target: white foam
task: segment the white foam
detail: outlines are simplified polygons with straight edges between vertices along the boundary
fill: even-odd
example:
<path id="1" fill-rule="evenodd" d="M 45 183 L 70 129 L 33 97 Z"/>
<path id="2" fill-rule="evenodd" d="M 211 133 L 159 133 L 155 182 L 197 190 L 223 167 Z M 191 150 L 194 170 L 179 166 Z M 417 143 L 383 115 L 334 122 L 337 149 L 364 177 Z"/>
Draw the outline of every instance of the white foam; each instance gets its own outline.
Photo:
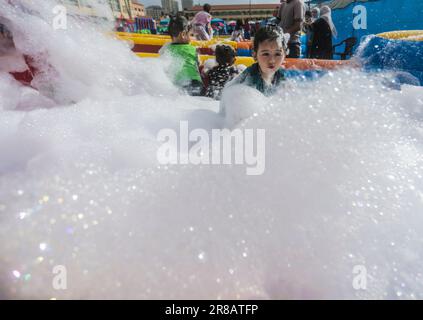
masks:
<path id="1" fill-rule="evenodd" d="M 1 92 L 0 135 L 0 296 L 11 298 L 255 298 L 423 298 L 421 253 L 423 222 L 421 115 L 423 104 L 423 88 L 403 86 L 400 91 L 387 88 L 381 76 L 352 71 L 331 73 L 313 82 L 291 82 L 273 98 L 256 101 L 257 94 L 243 87 L 231 93 L 239 108 L 244 104 L 247 110 L 238 127 L 266 129 L 266 170 L 263 176 L 245 176 L 245 168 L 237 166 L 159 166 L 156 161 L 156 133 L 162 128 L 177 128 L 180 120 L 188 120 L 191 127 L 214 128 L 223 124 L 218 114 L 218 103 L 209 99 L 185 97 L 173 86 L 164 71 L 170 61 L 136 58 L 124 45 L 91 29 L 79 29 L 77 22 L 67 31 L 53 31 L 45 21 L 53 1 L 43 1 L 46 5 L 43 19 L 2 6 L 3 16 L 16 15 L 15 34 L 19 34 L 17 47 L 28 53 L 46 52 L 45 76 L 39 80 L 41 91 L 55 100 L 55 108 L 36 105 L 32 111 L 16 110 L 21 98 L 21 88 L 4 74 L 0 80 L 9 89 Z M 59 291 L 52 287 L 53 267 L 57 265 L 67 266 L 68 290 Z M 355 265 L 365 265 L 369 274 L 366 291 L 355 291 L 352 285 Z M 25 44 L 23 34 L 32 42 Z"/>

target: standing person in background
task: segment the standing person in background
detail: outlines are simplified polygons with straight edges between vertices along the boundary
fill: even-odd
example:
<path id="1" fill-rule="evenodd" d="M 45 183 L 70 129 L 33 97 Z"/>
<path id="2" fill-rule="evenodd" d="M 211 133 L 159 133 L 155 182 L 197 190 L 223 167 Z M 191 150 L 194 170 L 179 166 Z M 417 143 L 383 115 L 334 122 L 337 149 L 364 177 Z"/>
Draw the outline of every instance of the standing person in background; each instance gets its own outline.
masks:
<path id="1" fill-rule="evenodd" d="M 317 59 L 333 59 L 332 37 L 337 37 L 337 31 L 335 26 L 333 23 L 331 15 L 331 9 L 327 6 L 323 6 L 320 10 L 320 18 L 311 24 L 311 28 L 313 33 L 313 37 L 312 44 L 310 50 L 310 57 Z"/>
<path id="2" fill-rule="evenodd" d="M 305 53 L 306 58 L 311 58 L 311 48 L 313 41 L 313 32 L 312 25 L 320 16 L 320 10 L 318 7 L 314 7 L 311 11 L 307 10 L 305 14 L 305 22 L 303 26 L 303 30 L 306 34 L 306 42 L 307 40 L 306 47 L 306 51 L 307 49 L 306 55 Z"/>
<path id="3" fill-rule="evenodd" d="M 244 31 L 243 27 L 242 20 L 238 19 L 236 23 L 236 25 L 234 31 L 232 32 L 230 40 L 233 41 L 239 42 L 244 41 Z"/>
<path id="4" fill-rule="evenodd" d="M 153 27 L 151 31 L 151 33 L 155 35 L 156 33 L 157 35 L 157 23 L 153 18 Z"/>
<path id="5" fill-rule="evenodd" d="M 305 19 L 305 8 L 304 4 L 302 0 L 281 0 L 281 3 L 277 17 L 279 24 L 286 33 L 290 34 L 289 47 L 289 53 L 288 58 L 299 58 L 301 54 L 301 35 L 302 25 Z"/>
<path id="6" fill-rule="evenodd" d="M 213 38 L 213 30 L 211 24 L 212 17 L 210 13 L 212 8 L 210 4 L 205 4 L 203 7 L 203 11 L 198 12 L 193 19 L 191 23 L 193 28 L 193 32 L 196 39 L 199 40 L 207 41 Z"/>
<path id="7" fill-rule="evenodd" d="M 251 30 L 250 21 L 251 20 L 247 19 L 245 24 L 244 25 L 244 39 L 247 40 L 251 40 Z"/>
<path id="8" fill-rule="evenodd" d="M 318 7 L 314 7 L 311 12 L 312 18 L 312 22 L 313 22 L 320 18 L 320 9 Z"/>
<path id="9" fill-rule="evenodd" d="M 305 56 L 306 58 L 310 58 L 310 51 L 312 43 L 313 37 L 313 32 L 311 26 L 312 22 L 313 24 L 312 12 L 308 10 L 307 10 L 305 14 L 305 22 L 303 26 L 303 30 L 306 34 L 306 49 Z"/>

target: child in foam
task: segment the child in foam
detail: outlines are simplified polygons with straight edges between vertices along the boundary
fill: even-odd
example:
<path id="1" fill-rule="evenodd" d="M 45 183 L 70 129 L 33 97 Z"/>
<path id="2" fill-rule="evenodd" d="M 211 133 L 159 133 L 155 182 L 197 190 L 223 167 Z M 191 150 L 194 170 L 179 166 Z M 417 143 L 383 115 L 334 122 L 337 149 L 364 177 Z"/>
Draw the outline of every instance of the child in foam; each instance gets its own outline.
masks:
<path id="1" fill-rule="evenodd" d="M 219 100 L 221 95 L 221 92 L 228 81 L 232 80 L 232 79 L 239 74 L 239 69 L 234 65 L 235 59 L 236 54 L 232 47 L 225 45 L 218 45 L 215 50 L 217 66 L 216 66 L 208 72 L 209 85 L 206 91 L 206 96 Z"/>
<path id="2" fill-rule="evenodd" d="M 172 39 L 171 43 L 165 46 L 160 50 L 160 54 L 169 54 L 176 60 L 174 65 L 172 66 L 177 68 L 171 71 L 174 84 L 184 89 L 189 95 L 196 96 L 200 96 L 204 90 L 201 76 L 199 70 L 199 61 L 197 52 L 195 47 L 190 44 L 190 30 L 188 20 L 182 16 L 178 16 L 171 19 L 169 23 L 169 33 Z"/>
<path id="3" fill-rule="evenodd" d="M 256 63 L 249 67 L 240 75 L 226 85 L 222 93 L 222 97 L 220 105 L 220 114 L 224 119 L 224 126 L 231 128 L 243 120 L 253 115 L 269 96 L 273 95 L 285 80 L 285 73 L 282 65 L 288 52 L 288 48 L 289 34 L 285 35 L 280 27 L 269 25 L 257 31 L 254 41 L 254 56 Z"/>
<path id="4" fill-rule="evenodd" d="M 266 26 L 266 27 L 259 29 L 254 39 L 254 50 L 253 57 L 257 62 L 248 68 L 238 77 L 229 83 L 227 87 L 230 87 L 237 84 L 243 84 L 255 88 L 266 96 L 270 96 L 274 93 L 285 78 L 284 70 L 282 65 L 288 53 L 288 48 L 289 34 L 284 34 L 282 29 L 277 26 Z"/>

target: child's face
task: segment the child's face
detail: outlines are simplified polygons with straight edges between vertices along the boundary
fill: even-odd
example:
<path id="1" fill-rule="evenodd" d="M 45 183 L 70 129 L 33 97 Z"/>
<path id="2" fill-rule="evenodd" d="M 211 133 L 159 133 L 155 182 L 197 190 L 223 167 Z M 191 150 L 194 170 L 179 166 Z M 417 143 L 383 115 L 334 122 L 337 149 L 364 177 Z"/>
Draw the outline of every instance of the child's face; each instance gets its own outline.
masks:
<path id="1" fill-rule="evenodd" d="M 258 63 L 260 67 L 262 73 L 267 76 L 272 75 L 277 72 L 277 71 L 281 66 L 285 59 L 285 53 L 281 45 L 278 41 L 268 41 L 268 40 L 259 44 L 258 52 L 254 54 L 254 56 Z"/>

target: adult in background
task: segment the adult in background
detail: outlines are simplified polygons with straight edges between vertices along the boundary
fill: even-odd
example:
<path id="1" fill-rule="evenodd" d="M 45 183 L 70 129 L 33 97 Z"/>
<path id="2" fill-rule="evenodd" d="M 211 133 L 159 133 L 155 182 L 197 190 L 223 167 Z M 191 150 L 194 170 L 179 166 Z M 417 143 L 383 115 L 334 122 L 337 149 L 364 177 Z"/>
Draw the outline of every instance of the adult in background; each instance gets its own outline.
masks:
<path id="1" fill-rule="evenodd" d="M 198 12 L 194 17 L 191 23 L 193 29 L 193 33 L 196 39 L 199 40 L 207 41 L 213 38 L 213 30 L 211 24 L 212 16 L 210 13 L 212 8 L 210 4 L 205 4 L 203 7 L 203 11 Z"/>
<path id="2" fill-rule="evenodd" d="M 311 11 L 306 10 L 305 17 L 305 22 L 303 26 L 303 30 L 306 34 L 306 42 L 307 40 L 306 47 L 306 52 L 305 56 L 310 59 L 311 48 L 313 41 L 313 32 L 312 25 L 316 20 L 320 18 L 320 10 L 318 7 L 314 7 Z"/>
<path id="3" fill-rule="evenodd" d="M 242 20 L 238 19 L 236 22 L 236 25 L 234 31 L 232 32 L 230 40 L 233 41 L 239 42 L 244 41 L 244 30 Z"/>
<path id="4" fill-rule="evenodd" d="M 243 27 L 244 31 L 244 39 L 247 40 L 251 40 L 251 30 L 250 19 L 246 19 L 246 22 Z"/>
<path id="5" fill-rule="evenodd" d="M 313 37 L 312 44 L 310 50 L 310 57 L 316 59 L 333 59 L 332 38 L 337 36 L 337 31 L 332 19 L 331 13 L 331 9 L 327 6 L 323 6 L 320 10 L 320 18 L 311 24 L 311 28 L 313 32 Z"/>
<path id="6" fill-rule="evenodd" d="M 320 19 L 320 9 L 318 7 L 314 7 L 311 11 L 312 21 L 313 22 L 317 20 L 319 17 Z"/>
<path id="7" fill-rule="evenodd" d="M 306 49 L 305 56 L 306 58 L 310 58 L 310 49 L 312 44 L 313 36 L 313 32 L 311 26 L 312 22 L 313 24 L 312 12 L 308 10 L 305 13 L 305 21 L 303 25 L 303 30 L 306 34 Z"/>
<path id="8" fill-rule="evenodd" d="M 288 58 L 299 58 L 301 54 L 301 35 L 302 25 L 305 19 L 305 8 L 304 4 L 302 0 L 281 0 L 281 2 L 277 18 L 280 21 L 279 24 L 282 28 L 284 32 L 290 34 L 290 39 L 288 45 L 289 49 L 289 53 Z"/>

